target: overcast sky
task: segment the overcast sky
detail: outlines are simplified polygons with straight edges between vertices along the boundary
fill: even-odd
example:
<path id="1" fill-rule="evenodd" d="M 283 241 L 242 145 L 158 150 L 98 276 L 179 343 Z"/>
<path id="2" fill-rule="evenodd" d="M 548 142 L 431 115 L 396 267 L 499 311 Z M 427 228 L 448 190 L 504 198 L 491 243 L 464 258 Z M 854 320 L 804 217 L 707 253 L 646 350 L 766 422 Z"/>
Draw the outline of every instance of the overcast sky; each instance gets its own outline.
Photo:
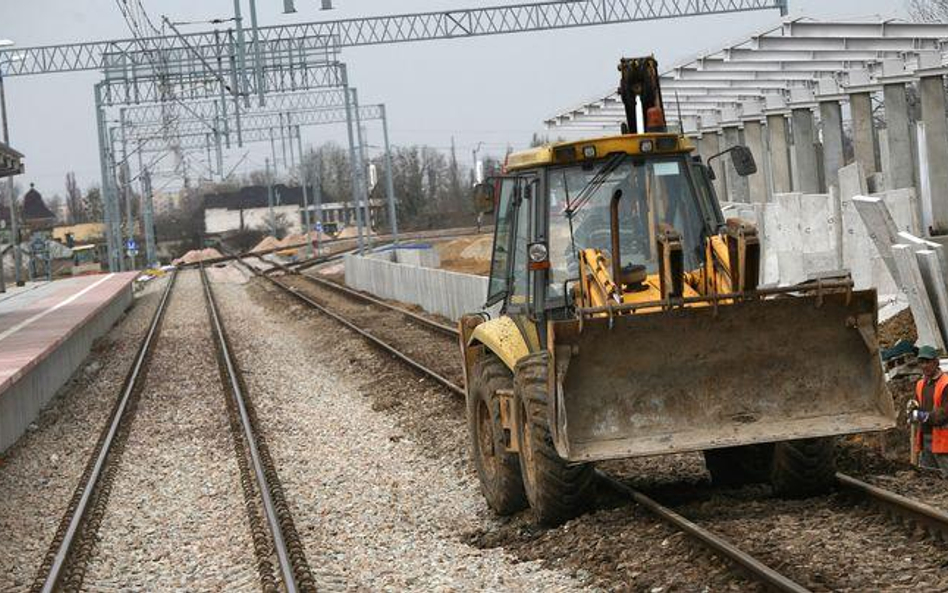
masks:
<path id="1" fill-rule="evenodd" d="M 776 10 L 470 39 L 426 42 L 348 49 L 342 54 L 363 103 L 387 103 L 393 144 L 422 143 L 448 149 L 454 136 L 460 161 L 470 164 L 472 148 L 482 141 L 486 150 L 501 155 L 506 145 L 525 146 L 534 132 L 544 132 L 543 119 L 559 111 L 604 93 L 616 85 L 618 57 L 655 53 L 662 66 L 740 39 L 775 24 L 780 18 Z M 100 75 L 93 72 L 7 78 L 11 144 L 26 155 L 27 174 L 16 179 L 24 186 L 33 181 L 45 195 L 63 194 L 65 172 L 74 171 L 83 187 L 100 183 L 92 90 Z M 11 38 L 21 47 L 130 37 L 114 0 L 0 0 L 0 38 Z M 282 15 L 282 0 L 257 0 L 261 25 L 518 3 L 525 0 L 334 0 L 336 11 L 318 11 L 320 0 L 296 0 L 297 14 Z M 791 15 L 836 18 L 867 16 L 906 17 L 902 0 L 789 0 Z M 173 20 L 202 20 L 233 15 L 233 0 L 142 0 L 154 19 L 166 14 Z M 228 163 L 236 164 L 250 150 L 240 169 L 262 168 L 269 146 L 233 150 L 228 155 Z M 303 129 L 304 144 L 317 144 L 326 140 L 344 141 L 344 126 Z M 378 130 L 369 125 L 369 144 L 381 144 Z"/>

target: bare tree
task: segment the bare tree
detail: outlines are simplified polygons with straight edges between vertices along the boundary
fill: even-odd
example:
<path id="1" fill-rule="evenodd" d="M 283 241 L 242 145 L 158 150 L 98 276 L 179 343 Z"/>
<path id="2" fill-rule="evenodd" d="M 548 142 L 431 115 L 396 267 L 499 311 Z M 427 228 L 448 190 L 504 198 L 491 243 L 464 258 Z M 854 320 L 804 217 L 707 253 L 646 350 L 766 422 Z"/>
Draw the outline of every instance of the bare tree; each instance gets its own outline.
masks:
<path id="1" fill-rule="evenodd" d="M 58 194 L 54 194 L 53 196 L 45 200 L 47 207 L 56 216 L 58 223 L 65 223 L 66 219 L 63 211 L 65 207 L 63 198 Z"/>
<path id="2" fill-rule="evenodd" d="M 100 189 L 97 185 L 89 188 L 84 197 L 82 202 L 82 206 L 81 210 L 86 221 L 93 221 L 95 222 L 102 221 L 104 217 L 104 208 Z"/>
<path id="3" fill-rule="evenodd" d="M 906 6 L 911 17 L 915 20 L 921 22 L 948 22 L 948 0 L 907 0 Z"/>
<path id="4" fill-rule="evenodd" d="M 76 224 L 86 222 L 83 206 L 83 197 L 82 192 L 77 183 L 74 172 L 68 172 L 65 179 L 66 193 L 66 206 L 68 211 L 70 224 Z"/>

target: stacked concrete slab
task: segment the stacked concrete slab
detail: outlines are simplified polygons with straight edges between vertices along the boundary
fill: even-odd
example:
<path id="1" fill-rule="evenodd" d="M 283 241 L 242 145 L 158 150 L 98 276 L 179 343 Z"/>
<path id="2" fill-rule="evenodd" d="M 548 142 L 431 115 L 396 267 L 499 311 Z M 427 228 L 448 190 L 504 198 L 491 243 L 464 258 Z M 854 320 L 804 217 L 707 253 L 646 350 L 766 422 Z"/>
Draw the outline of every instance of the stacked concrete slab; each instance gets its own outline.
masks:
<path id="1" fill-rule="evenodd" d="M 774 195 L 773 201 L 763 204 L 727 203 L 721 206 L 726 217 L 739 217 L 755 223 L 763 244 L 762 281 L 765 285 L 777 284 L 786 285 L 798 283 L 822 275 L 849 269 L 858 288 L 876 288 L 882 296 L 898 294 L 891 255 L 888 250 L 882 255 L 874 240 L 880 225 L 886 226 L 886 236 L 904 232 L 916 236 L 920 234 L 918 203 L 913 188 L 891 190 L 875 195 L 867 195 L 865 179 L 857 165 L 839 170 L 840 189 L 827 194 L 780 193 Z M 885 220 L 870 228 L 857 209 L 857 200 L 885 204 Z M 888 246 L 899 241 L 895 238 Z"/>
<path id="2" fill-rule="evenodd" d="M 906 216 L 909 208 L 903 201 L 896 200 L 893 205 L 882 199 L 857 196 L 851 200 L 864 222 L 874 246 L 898 290 L 905 296 L 912 311 L 918 333 L 919 343 L 931 345 L 944 349 L 948 341 L 948 259 L 942 245 L 926 240 L 899 228 L 893 213 L 893 208 L 903 208 L 902 216 Z"/>

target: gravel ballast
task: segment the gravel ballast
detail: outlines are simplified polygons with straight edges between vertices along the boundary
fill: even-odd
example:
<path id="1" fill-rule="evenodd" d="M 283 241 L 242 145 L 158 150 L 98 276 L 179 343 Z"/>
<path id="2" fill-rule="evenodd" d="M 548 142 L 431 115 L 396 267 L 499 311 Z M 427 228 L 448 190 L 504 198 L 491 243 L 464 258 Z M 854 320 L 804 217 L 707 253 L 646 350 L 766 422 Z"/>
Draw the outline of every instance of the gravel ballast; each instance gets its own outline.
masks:
<path id="1" fill-rule="evenodd" d="M 0 579 L 0 591 L 22 591 L 29 587 L 48 548 L 93 447 L 116 399 L 121 385 L 154 312 L 166 281 L 162 279 L 150 283 L 136 296 L 133 306 L 111 331 L 96 341 L 90 354 L 67 384 L 61 389 L 26 434 L 0 457 Z"/>
<path id="2" fill-rule="evenodd" d="M 179 273 L 143 388 L 142 395 L 99 532 L 99 541 L 88 568 L 84 586 L 89 590 L 259 590 L 259 583 L 234 452 L 199 271 L 192 270 Z"/>
<path id="3" fill-rule="evenodd" d="M 280 475 L 312 568 L 324 582 L 356 589 L 381 590 L 571 590 L 581 584 L 563 572 L 544 568 L 537 562 L 512 562 L 512 557 L 501 549 L 482 550 L 464 541 L 463 534 L 482 527 L 489 514 L 464 458 L 449 460 L 422 453 L 412 436 L 398 427 L 384 410 L 375 410 L 364 389 L 372 382 L 388 379 L 412 382 L 399 386 L 409 392 L 428 388 L 411 375 L 385 376 L 367 368 L 353 369 L 353 356 L 379 356 L 333 322 L 301 311 L 286 298 L 261 289 L 255 282 L 247 286 L 217 281 L 214 290 L 236 354 L 246 373 L 248 388 Z M 444 423 L 442 437 L 452 442 L 458 437 L 456 419 Z M 286 315 L 294 309 L 300 321 Z"/>

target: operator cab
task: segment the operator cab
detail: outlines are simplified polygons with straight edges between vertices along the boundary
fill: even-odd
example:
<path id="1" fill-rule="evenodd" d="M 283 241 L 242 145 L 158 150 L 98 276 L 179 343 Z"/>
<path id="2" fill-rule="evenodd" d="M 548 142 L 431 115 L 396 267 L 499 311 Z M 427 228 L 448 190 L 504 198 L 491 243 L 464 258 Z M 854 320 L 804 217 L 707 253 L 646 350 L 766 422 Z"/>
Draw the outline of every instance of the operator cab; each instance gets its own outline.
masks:
<path id="1" fill-rule="evenodd" d="M 588 249 L 599 250 L 611 262 L 613 247 L 612 207 L 616 207 L 620 267 L 628 289 L 659 272 L 658 235 L 663 229 L 673 229 L 681 236 L 684 270 L 700 270 L 706 258 L 706 238 L 717 233 L 725 223 L 712 183 L 713 171 L 690 153 L 695 149 L 686 138 L 675 134 L 638 134 L 558 144 L 511 154 L 507 162 L 507 174 L 477 187 L 474 198 L 479 210 L 496 212 L 494 249 L 487 306 L 503 301 L 506 307 L 539 313 L 569 306 L 570 284 L 579 281 L 579 254 Z"/>

